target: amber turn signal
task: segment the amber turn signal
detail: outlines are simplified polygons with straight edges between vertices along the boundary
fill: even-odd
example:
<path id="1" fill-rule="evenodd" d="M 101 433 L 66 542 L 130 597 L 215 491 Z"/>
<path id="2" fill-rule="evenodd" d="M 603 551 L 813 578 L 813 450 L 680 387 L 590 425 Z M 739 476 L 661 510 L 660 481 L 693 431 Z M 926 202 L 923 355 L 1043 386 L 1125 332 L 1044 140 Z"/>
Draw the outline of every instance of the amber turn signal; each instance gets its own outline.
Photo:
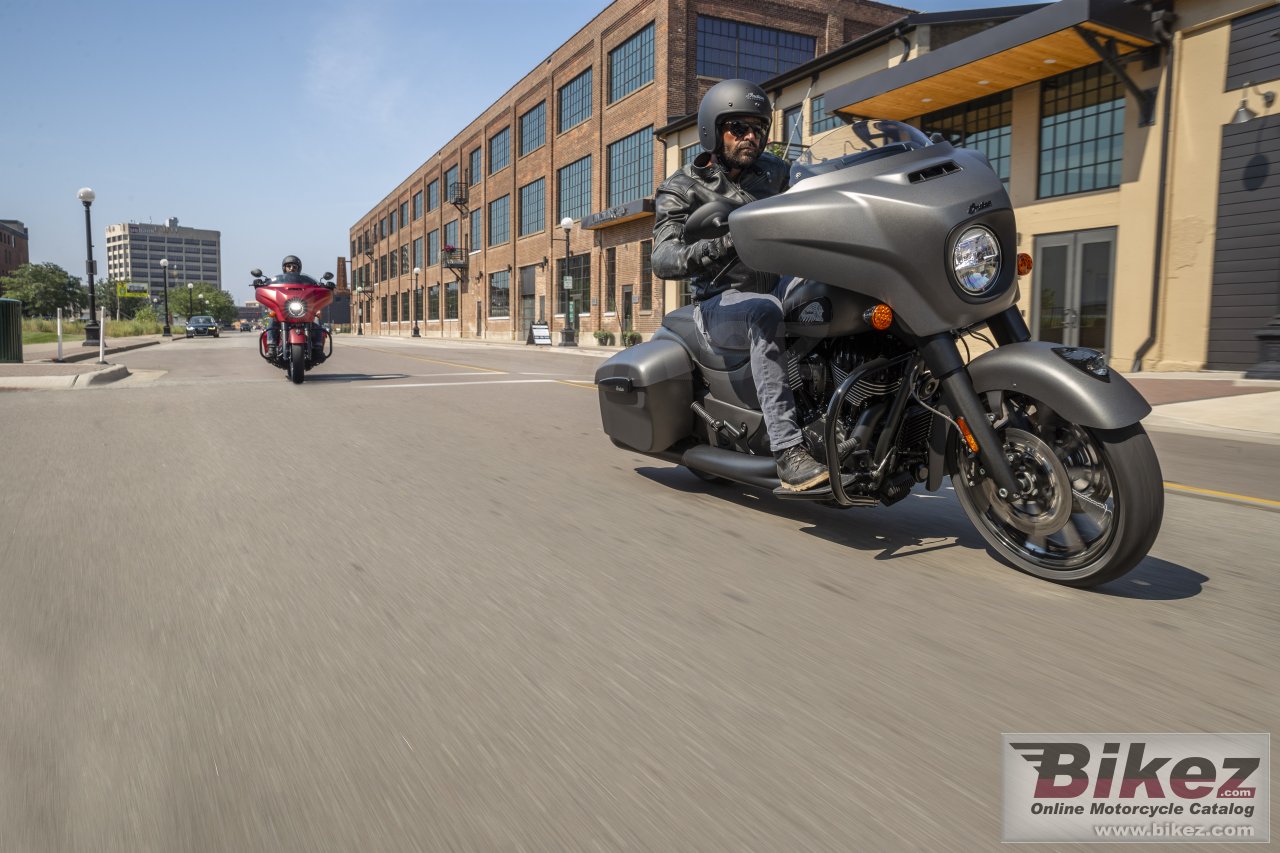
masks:
<path id="1" fill-rule="evenodd" d="M 881 331 L 887 330 L 893 322 L 893 311 L 888 305 L 882 304 L 878 304 L 872 308 L 867 310 L 864 314 L 864 320 L 876 330 Z"/>
<path id="2" fill-rule="evenodd" d="M 971 452 L 976 453 L 979 451 L 979 446 L 968 425 L 963 417 L 957 417 L 957 424 Z"/>
<path id="3" fill-rule="evenodd" d="M 1033 258 L 1027 253 L 1019 253 L 1017 256 L 1017 276 L 1024 276 L 1030 273 L 1033 267 Z"/>

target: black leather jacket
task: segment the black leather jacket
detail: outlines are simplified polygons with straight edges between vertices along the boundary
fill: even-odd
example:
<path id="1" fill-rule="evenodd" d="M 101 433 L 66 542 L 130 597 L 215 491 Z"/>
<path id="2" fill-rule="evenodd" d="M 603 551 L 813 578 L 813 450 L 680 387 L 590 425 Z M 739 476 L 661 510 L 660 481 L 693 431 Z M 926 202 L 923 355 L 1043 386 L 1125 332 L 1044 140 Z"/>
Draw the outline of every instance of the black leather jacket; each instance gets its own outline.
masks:
<path id="1" fill-rule="evenodd" d="M 687 245 L 683 240 L 684 225 L 690 214 L 704 203 L 720 198 L 741 202 L 749 202 L 778 194 L 787 189 L 788 167 L 784 161 L 768 153 L 762 153 L 755 164 L 742 172 L 736 182 L 728 177 L 716 158 L 705 152 L 661 183 L 655 194 L 654 245 L 651 260 L 653 273 L 663 279 L 692 278 L 695 301 L 701 301 L 731 288 L 770 293 L 779 278 L 776 274 L 755 272 L 739 262 L 712 284 L 712 280 L 733 258 L 729 242 L 723 238 L 702 239 Z"/>

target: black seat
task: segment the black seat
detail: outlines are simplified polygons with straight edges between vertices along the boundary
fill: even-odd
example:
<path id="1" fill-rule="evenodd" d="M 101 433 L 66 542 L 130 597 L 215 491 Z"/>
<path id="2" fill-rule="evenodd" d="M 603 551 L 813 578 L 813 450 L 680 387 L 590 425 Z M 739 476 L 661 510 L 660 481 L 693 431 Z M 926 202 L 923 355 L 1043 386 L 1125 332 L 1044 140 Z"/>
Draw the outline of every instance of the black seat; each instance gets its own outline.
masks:
<path id="1" fill-rule="evenodd" d="M 694 318 L 695 306 L 689 305 L 677 309 L 665 315 L 662 326 L 680 339 L 701 367 L 706 369 L 725 372 L 737 370 L 749 362 L 750 355 L 748 350 L 729 350 L 713 348 L 697 328 Z"/>

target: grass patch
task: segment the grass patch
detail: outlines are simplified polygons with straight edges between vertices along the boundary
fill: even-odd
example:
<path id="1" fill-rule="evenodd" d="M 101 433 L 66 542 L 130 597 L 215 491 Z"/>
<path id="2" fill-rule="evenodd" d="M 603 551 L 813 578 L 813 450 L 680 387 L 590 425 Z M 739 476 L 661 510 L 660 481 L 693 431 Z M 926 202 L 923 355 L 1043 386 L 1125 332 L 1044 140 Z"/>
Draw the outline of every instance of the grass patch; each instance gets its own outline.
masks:
<path id="1" fill-rule="evenodd" d="M 105 335 L 108 340 L 119 338 L 162 334 L 162 324 L 157 321 L 136 320 L 107 320 L 105 326 Z M 57 341 L 57 320 L 37 319 L 24 319 L 22 324 L 23 328 L 23 344 L 53 343 Z M 64 342 L 84 339 L 84 324 L 77 321 L 64 321 L 62 325 Z"/>

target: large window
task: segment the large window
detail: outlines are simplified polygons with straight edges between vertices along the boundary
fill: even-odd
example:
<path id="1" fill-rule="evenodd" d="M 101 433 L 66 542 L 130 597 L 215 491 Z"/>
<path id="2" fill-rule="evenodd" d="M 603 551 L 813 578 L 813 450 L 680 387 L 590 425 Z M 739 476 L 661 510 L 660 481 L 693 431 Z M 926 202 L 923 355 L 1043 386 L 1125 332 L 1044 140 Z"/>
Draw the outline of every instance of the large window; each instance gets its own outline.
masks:
<path id="1" fill-rule="evenodd" d="M 815 136 L 839 126 L 843 123 L 837 116 L 825 114 L 825 94 L 811 98 L 811 134 Z"/>
<path id="2" fill-rule="evenodd" d="M 446 284 L 445 297 L 445 320 L 457 320 L 459 317 L 459 285 L 456 279 Z"/>
<path id="3" fill-rule="evenodd" d="M 651 126 L 609 145 L 608 150 L 608 206 L 612 207 L 647 196 L 653 188 L 652 152 L 654 144 Z"/>
<path id="4" fill-rule="evenodd" d="M 590 284 L 590 253 L 585 253 L 580 255 L 571 255 L 568 259 L 567 268 L 565 259 L 561 258 L 556 263 L 558 273 L 555 279 L 555 314 L 564 314 L 567 307 L 567 297 L 572 297 L 575 316 L 589 310 Z M 565 275 L 571 276 L 573 280 L 571 288 L 567 290 L 562 285 Z"/>
<path id="5" fill-rule="evenodd" d="M 577 220 L 590 213 L 592 194 L 592 159 L 589 155 L 558 170 L 558 202 L 557 221 L 567 217 Z"/>
<path id="6" fill-rule="evenodd" d="M 427 290 L 428 296 L 428 320 L 437 321 L 440 319 L 440 284 L 430 286 Z"/>
<path id="7" fill-rule="evenodd" d="M 443 183 L 446 201 L 451 201 L 454 189 L 454 185 L 458 182 L 459 169 L 456 164 L 445 171 Z"/>
<path id="8" fill-rule="evenodd" d="M 433 230 L 427 234 L 427 264 L 432 267 L 440 262 L 440 235 L 438 230 Z"/>
<path id="9" fill-rule="evenodd" d="M 400 217 L 401 227 L 407 227 L 409 223 L 409 202 L 406 201 L 401 204 L 400 211 Z"/>
<path id="10" fill-rule="evenodd" d="M 519 152 L 521 157 L 540 147 L 545 143 L 546 133 L 546 102 L 543 101 L 520 117 L 520 129 Z"/>
<path id="11" fill-rule="evenodd" d="M 639 282 L 640 288 L 640 310 L 650 312 L 653 308 L 653 281 L 651 261 L 652 245 L 651 239 L 640 242 L 640 253 L 641 257 Z"/>
<path id="12" fill-rule="evenodd" d="M 954 146 L 978 150 L 987 157 L 998 176 L 1008 183 L 1011 149 L 1012 93 L 1008 91 L 922 116 L 920 120 L 920 128 L 925 134 L 939 133 Z"/>
<path id="13" fill-rule="evenodd" d="M 445 224 L 443 237 L 444 239 L 444 245 L 449 250 L 455 250 L 460 248 L 459 237 L 459 220 L 455 219 Z"/>
<path id="14" fill-rule="evenodd" d="M 472 252 L 476 252 L 481 251 L 483 244 L 483 219 L 482 210 L 476 209 L 470 215 L 470 243 L 468 249 Z"/>
<path id="15" fill-rule="evenodd" d="M 510 128 L 504 128 L 489 139 L 489 173 L 492 174 L 506 167 L 510 161 Z"/>
<path id="16" fill-rule="evenodd" d="M 545 200 L 545 179 L 540 178 L 519 189 L 519 236 L 523 237 L 544 230 L 546 221 Z"/>
<path id="17" fill-rule="evenodd" d="M 711 17 L 698 15 L 696 63 L 698 75 L 719 78 L 745 78 L 759 83 L 813 59 L 815 55 L 816 40 L 810 36 Z"/>
<path id="18" fill-rule="evenodd" d="M 433 211 L 439 207 L 440 201 L 440 186 L 438 180 L 432 180 L 427 187 L 427 211 Z"/>
<path id="19" fill-rule="evenodd" d="M 558 92 L 559 107 L 558 112 L 558 131 L 562 132 L 579 124 L 590 117 L 592 109 L 592 69 L 588 69 L 560 88 Z"/>
<path id="20" fill-rule="evenodd" d="M 470 162 L 468 179 L 470 186 L 477 186 L 481 184 L 482 180 L 482 149 L 479 146 L 470 153 Z"/>
<path id="21" fill-rule="evenodd" d="M 680 167 L 682 168 L 692 163 L 703 150 L 700 143 L 695 143 L 680 148 Z"/>
<path id="22" fill-rule="evenodd" d="M 650 82 L 654 79 L 654 40 L 655 24 L 650 24 L 609 53 L 609 95 L 608 102 L 612 103 Z"/>
<path id="23" fill-rule="evenodd" d="M 489 282 L 489 318 L 509 318 L 510 292 L 510 272 L 506 270 L 501 270 L 490 275 Z"/>
<path id="24" fill-rule="evenodd" d="M 610 247 L 606 250 L 605 263 L 605 313 L 615 313 L 617 309 L 617 296 L 616 247 Z"/>
<path id="25" fill-rule="evenodd" d="M 416 238 L 413 242 L 413 263 L 414 267 L 423 267 L 423 242 L 422 238 Z"/>
<path id="26" fill-rule="evenodd" d="M 803 127 L 803 114 L 801 104 L 783 111 L 782 122 L 782 141 L 786 147 L 785 154 L 786 159 L 793 160 L 800 156 L 804 140 Z"/>
<path id="27" fill-rule="evenodd" d="M 402 291 L 400 295 L 400 314 L 402 319 L 407 322 L 414 318 L 410 313 L 410 293 L 407 291 Z"/>
<path id="28" fill-rule="evenodd" d="M 1124 92 L 1121 82 L 1100 64 L 1072 71 L 1041 83 L 1041 124 L 1039 181 L 1038 197 L 1044 198 L 1119 186 L 1123 154 Z"/>
<path id="29" fill-rule="evenodd" d="M 415 221 L 421 218 L 423 211 L 423 195 L 422 191 L 419 191 L 413 195 L 413 218 Z"/>
<path id="30" fill-rule="evenodd" d="M 488 245 L 493 246 L 507 243 L 510 239 L 510 195 L 505 195 L 489 204 L 489 233 Z"/>

